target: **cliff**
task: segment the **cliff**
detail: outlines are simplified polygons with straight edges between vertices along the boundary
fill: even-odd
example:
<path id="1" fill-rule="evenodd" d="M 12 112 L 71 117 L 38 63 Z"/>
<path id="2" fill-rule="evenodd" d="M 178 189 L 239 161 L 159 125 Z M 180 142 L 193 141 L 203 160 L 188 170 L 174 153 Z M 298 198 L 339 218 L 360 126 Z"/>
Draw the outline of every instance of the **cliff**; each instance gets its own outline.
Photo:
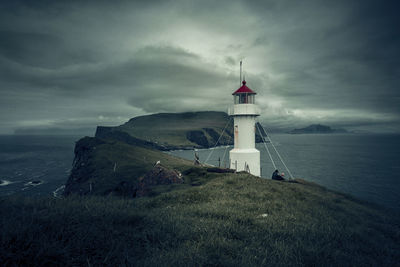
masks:
<path id="1" fill-rule="evenodd" d="M 75 156 L 71 173 L 66 183 L 64 195 L 76 194 L 81 195 L 107 195 L 111 194 L 124 195 L 135 197 L 137 192 L 151 191 L 149 187 L 159 184 L 165 184 L 180 183 L 180 177 L 178 174 L 192 165 L 192 162 L 171 156 L 156 150 L 146 148 L 147 143 L 142 144 L 139 142 L 135 145 L 113 140 L 102 139 L 94 137 L 86 137 L 79 140 L 76 144 L 74 152 Z M 158 176 L 151 175 L 155 170 L 159 172 Z M 161 163 L 156 165 L 158 161 Z"/>
<path id="2" fill-rule="evenodd" d="M 188 112 L 186 113 L 163 113 L 137 117 L 130 120 L 124 124 L 116 127 L 110 127 L 98 126 L 95 137 L 84 137 L 75 144 L 75 156 L 71 172 L 65 187 L 64 195 L 76 194 L 83 195 L 101 195 L 118 194 L 132 197 L 141 196 L 151 192 L 151 186 L 180 183 L 179 176 L 171 174 L 184 171 L 188 166 L 192 166 L 192 162 L 176 158 L 160 152 L 160 150 L 204 148 L 213 147 L 219 139 L 218 145 L 233 144 L 232 132 L 233 122 L 225 112 Z M 157 161 L 161 161 L 162 175 L 154 175 L 157 170 L 154 165 Z M 261 142 L 261 137 L 256 134 L 256 140 Z"/>
<path id="3" fill-rule="evenodd" d="M 133 197 L 147 195 L 155 185 L 160 185 L 182 183 L 178 174 L 192 166 L 192 162 L 176 158 L 160 152 L 164 150 L 190 148 L 205 148 L 214 146 L 219 138 L 219 145 L 232 144 L 232 132 L 233 124 L 226 113 L 218 112 L 193 112 L 189 113 L 167 113 L 136 117 L 121 126 L 113 127 L 97 127 L 96 137 L 84 137 L 75 144 L 75 156 L 72 169 L 64 191 L 64 195 L 76 194 L 83 195 L 102 195 L 117 194 Z M 223 134 L 220 139 L 221 132 L 230 120 Z M 154 166 L 157 161 L 162 163 L 158 166 Z M 258 135 L 258 140 L 262 139 Z"/>
<path id="4" fill-rule="evenodd" d="M 160 150 L 188 149 L 197 148 L 206 148 L 213 147 L 221 136 L 217 145 L 233 145 L 233 122 L 226 113 L 208 111 L 206 112 L 168 113 L 162 113 L 136 117 L 131 119 L 124 124 L 116 127 L 107 127 L 101 126 L 97 127 L 95 136 L 99 138 L 118 140 L 130 144 L 142 146 Z M 256 142 L 261 142 L 261 137 L 256 132 Z M 223 134 L 224 127 L 227 126 Z"/>

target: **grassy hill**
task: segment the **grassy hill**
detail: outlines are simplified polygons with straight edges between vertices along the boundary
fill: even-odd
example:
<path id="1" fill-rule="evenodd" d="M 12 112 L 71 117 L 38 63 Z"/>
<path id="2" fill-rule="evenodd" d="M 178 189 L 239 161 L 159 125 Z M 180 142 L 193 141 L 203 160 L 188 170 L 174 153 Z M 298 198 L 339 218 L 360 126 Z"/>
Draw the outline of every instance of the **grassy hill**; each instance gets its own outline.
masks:
<path id="1" fill-rule="evenodd" d="M 141 140 L 147 142 L 157 149 L 171 149 L 204 148 L 213 147 L 219 139 L 218 145 L 233 144 L 233 121 L 226 113 L 222 112 L 207 111 L 205 112 L 167 113 L 162 113 L 136 117 L 124 124 L 116 127 L 108 127 L 98 126 L 96 133 L 96 137 L 103 138 L 113 138 L 125 142 L 137 143 Z M 256 132 L 256 141 L 261 143 L 261 137 Z"/>
<path id="2" fill-rule="evenodd" d="M 106 195 L 115 190 L 124 182 L 131 187 L 137 185 L 138 179 L 146 173 L 153 169 L 154 164 L 159 160 L 164 167 L 175 169 L 182 172 L 193 165 L 192 162 L 169 155 L 153 149 L 128 144 L 113 140 L 108 140 L 90 137 L 85 137 L 77 142 L 75 148 L 75 157 L 70 176 L 66 184 L 65 193 L 68 194 L 75 193 L 85 195 L 91 194 Z"/>
<path id="3" fill-rule="evenodd" d="M 24 265 L 79 266 L 119 265 L 158 266 L 206 265 L 236 266 L 396 266 L 400 261 L 400 233 L 399 218 L 377 208 L 310 183 L 287 183 L 259 178 L 246 174 L 220 174 L 207 172 L 205 168 L 193 168 L 184 171 L 185 184 L 179 185 L 170 191 L 153 196 L 134 199 L 96 196 L 84 197 L 71 196 L 65 199 L 43 198 L 1 198 L 0 203 L 0 262 L 1 266 Z"/>
<path id="4" fill-rule="evenodd" d="M 198 144 L 188 139 L 187 133 L 193 131 L 198 131 L 203 132 L 208 141 L 209 139 L 211 144 L 215 143 L 214 138 L 203 128 L 215 130 L 217 137 L 217 139 L 229 120 L 229 116 L 225 113 L 221 112 L 190 112 L 186 113 L 162 113 L 137 117 L 130 120 L 117 128 L 128 133 L 135 137 L 142 139 L 147 140 L 161 144 L 184 146 L 189 146 L 198 145 Z M 229 128 L 227 133 L 231 132 L 233 126 Z M 225 134 L 225 139 L 229 139 L 229 135 Z"/>

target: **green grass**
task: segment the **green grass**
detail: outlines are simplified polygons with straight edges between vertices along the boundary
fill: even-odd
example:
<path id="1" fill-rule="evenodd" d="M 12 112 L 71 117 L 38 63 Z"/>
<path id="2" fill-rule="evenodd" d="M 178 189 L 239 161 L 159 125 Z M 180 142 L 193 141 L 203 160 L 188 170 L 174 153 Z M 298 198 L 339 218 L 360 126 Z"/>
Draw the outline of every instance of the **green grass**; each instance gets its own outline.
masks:
<path id="1" fill-rule="evenodd" d="M 77 159 L 72 170 L 71 175 L 68 181 L 66 190 L 76 192 L 80 191 L 88 194 L 91 187 L 91 194 L 105 195 L 115 188 L 123 181 L 128 182 L 133 185 L 137 184 L 138 179 L 153 168 L 154 164 L 159 160 L 163 166 L 173 169 L 184 171 L 192 166 L 192 162 L 163 153 L 159 151 L 131 145 L 116 141 L 108 140 L 101 140 L 97 138 L 85 137 L 78 141 L 75 151 L 75 159 Z"/>
<path id="2" fill-rule="evenodd" d="M 185 184 L 155 196 L 136 199 L 97 196 L 83 197 L 72 196 L 65 199 L 35 199 L 15 197 L 1 198 L 0 203 L 0 265 L 5 266 L 34 264 L 38 265 L 71 266 L 127 265 L 150 266 L 189 266 L 193 265 L 244 266 L 396 266 L 400 261 L 400 234 L 399 217 L 370 205 L 306 182 L 288 183 L 257 178 L 246 174 L 227 174 L 209 173 L 200 167 L 184 170 Z"/>
<path id="3" fill-rule="evenodd" d="M 218 135 L 221 134 L 226 124 L 229 120 L 229 116 L 225 113 L 221 112 L 198 112 L 176 113 L 166 113 L 154 114 L 146 116 L 139 116 L 116 128 L 119 130 L 124 131 L 137 138 L 166 145 L 170 145 L 180 147 L 199 146 L 186 138 L 187 131 L 201 130 L 212 145 L 217 142 L 202 129 L 205 128 L 212 128 L 217 131 Z M 226 140 L 230 139 L 227 132 L 223 134 Z M 227 131 L 231 132 L 232 125 Z"/>

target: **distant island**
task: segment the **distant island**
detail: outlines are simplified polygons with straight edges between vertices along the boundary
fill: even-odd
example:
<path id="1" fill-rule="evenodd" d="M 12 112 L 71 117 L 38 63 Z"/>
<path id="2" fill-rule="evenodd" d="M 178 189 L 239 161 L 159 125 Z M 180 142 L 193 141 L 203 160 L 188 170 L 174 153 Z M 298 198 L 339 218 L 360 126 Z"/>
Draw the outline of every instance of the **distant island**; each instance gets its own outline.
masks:
<path id="1" fill-rule="evenodd" d="M 296 129 L 293 130 L 287 133 L 292 134 L 318 134 L 337 133 L 348 133 L 348 131 L 344 129 L 334 129 L 328 126 L 319 124 L 313 124 L 304 128 Z"/>

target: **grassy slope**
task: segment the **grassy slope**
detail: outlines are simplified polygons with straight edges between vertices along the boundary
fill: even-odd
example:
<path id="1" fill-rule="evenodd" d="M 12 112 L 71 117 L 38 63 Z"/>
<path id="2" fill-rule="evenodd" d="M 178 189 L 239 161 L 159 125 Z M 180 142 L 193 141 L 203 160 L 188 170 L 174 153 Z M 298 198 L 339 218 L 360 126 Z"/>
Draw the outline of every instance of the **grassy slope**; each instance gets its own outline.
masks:
<path id="1" fill-rule="evenodd" d="M 337 266 L 390 266 L 400 263 L 400 235 L 399 218 L 345 196 L 308 183 L 303 184 L 287 183 L 258 178 L 245 174 L 223 174 L 207 173 L 203 168 L 186 171 L 185 184 L 170 192 L 138 199 L 127 199 L 95 196 L 84 198 L 73 197 L 65 199 L 30 199 L 10 198 L 0 200 L 0 263 L 23 265 L 29 263 L 56 265 L 150 265 L 154 266 L 199 265 L 267 265 L 288 266 L 292 265 Z M 189 186 L 194 183 L 200 186 Z"/>
<path id="2" fill-rule="evenodd" d="M 179 146 L 190 146 L 197 145 L 186 139 L 186 132 L 194 130 L 201 130 L 204 128 L 213 128 L 220 134 L 224 128 L 229 119 L 228 114 L 221 112 L 189 112 L 187 113 L 162 113 L 137 117 L 132 119 L 123 125 L 116 127 L 120 130 L 127 132 L 134 137 L 158 143 Z M 210 140 L 213 139 L 205 132 L 206 137 Z M 231 138 L 225 134 L 225 139 Z"/>
<path id="3" fill-rule="evenodd" d="M 72 171 L 72 175 L 77 177 L 84 178 L 78 183 L 74 183 L 72 188 L 76 193 L 80 187 L 85 191 L 89 189 L 90 185 L 92 186 L 92 194 L 103 194 L 117 187 L 122 181 L 126 181 L 135 184 L 138 178 L 153 168 L 155 162 L 160 161 L 163 166 L 181 171 L 183 171 L 193 165 L 192 162 L 163 153 L 159 151 L 131 145 L 116 141 L 100 140 L 96 138 L 85 137 L 78 142 L 77 146 L 81 147 L 85 154 L 84 156 L 83 167 L 79 166 L 80 162 L 78 164 L 78 168 L 74 167 Z"/>

